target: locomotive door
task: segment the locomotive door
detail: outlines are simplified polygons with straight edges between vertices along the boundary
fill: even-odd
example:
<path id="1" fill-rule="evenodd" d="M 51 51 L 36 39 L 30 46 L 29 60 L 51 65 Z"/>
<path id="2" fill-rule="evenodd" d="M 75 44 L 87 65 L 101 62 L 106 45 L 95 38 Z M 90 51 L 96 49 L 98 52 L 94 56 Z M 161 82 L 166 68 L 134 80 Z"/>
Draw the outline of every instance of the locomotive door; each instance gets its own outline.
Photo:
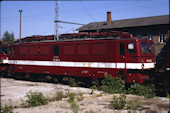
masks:
<path id="1" fill-rule="evenodd" d="M 116 57 L 117 55 L 116 62 L 116 67 L 117 67 L 116 71 L 116 75 L 121 77 L 121 78 L 125 80 L 126 78 L 127 69 L 126 68 L 126 63 L 127 51 L 126 53 L 127 47 L 127 43 L 123 41 L 119 41 L 118 45 L 118 49 L 117 53 Z"/>

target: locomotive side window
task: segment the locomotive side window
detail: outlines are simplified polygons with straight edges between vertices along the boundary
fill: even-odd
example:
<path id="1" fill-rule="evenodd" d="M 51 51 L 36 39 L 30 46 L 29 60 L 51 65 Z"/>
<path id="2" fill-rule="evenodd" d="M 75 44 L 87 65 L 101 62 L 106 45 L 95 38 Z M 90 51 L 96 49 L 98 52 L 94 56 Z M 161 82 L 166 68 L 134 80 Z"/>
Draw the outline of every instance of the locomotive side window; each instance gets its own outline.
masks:
<path id="1" fill-rule="evenodd" d="M 92 54 L 95 55 L 105 55 L 106 53 L 106 44 L 102 43 L 95 43 L 97 44 L 93 44 L 92 47 Z"/>
<path id="2" fill-rule="evenodd" d="M 124 44 L 125 43 L 119 43 L 119 55 L 125 55 Z"/>
<path id="3" fill-rule="evenodd" d="M 149 53 L 148 52 L 148 47 L 146 42 L 141 42 L 141 52 L 145 54 Z"/>
<path id="4" fill-rule="evenodd" d="M 134 43 L 129 43 L 128 46 L 128 53 L 130 54 L 134 54 L 135 52 L 135 48 Z"/>
<path id="5" fill-rule="evenodd" d="M 151 54 L 154 54 L 155 53 L 154 48 L 154 47 L 153 43 L 149 43 L 149 47 L 150 45 L 149 50 Z"/>
<path id="6" fill-rule="evenodd" d="M 54 45 L 54 52 L 53 50 L 54 55 L 57 55 L 58 57 L 59 53 L 59 46 L 58 45 Z"/>

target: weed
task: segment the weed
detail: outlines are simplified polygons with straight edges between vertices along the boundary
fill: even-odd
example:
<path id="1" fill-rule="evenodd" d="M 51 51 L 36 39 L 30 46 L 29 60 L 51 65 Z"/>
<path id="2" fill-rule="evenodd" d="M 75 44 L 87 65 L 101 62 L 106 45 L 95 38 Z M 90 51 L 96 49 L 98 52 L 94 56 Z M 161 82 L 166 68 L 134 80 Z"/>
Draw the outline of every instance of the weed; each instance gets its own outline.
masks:
<path id="1" fill-rule="evenodd" d="M 70 108 L 72 109 L 73 113 L 78 113 L 79 107 L 76 103 L 75 100 L 75 93 L 70 93 L 70 92 L 67 94 L 69 98 L 68 101 L 70 104 Z M 82 93 L 78 94 L 80 95 L 80 98 L 78 99 L 77 97 L 77 100 L 81 100 L 83 99 Z"/>
<path id="2" fill-rule="evenodd" d="M 105 74 L 105 78 L 101 81 L 102 85 L 102 86 L 99 88 L 105 92 L 110 93 L 121 93 L 125 92 L 124 87 L 125 89 L 125 82 L 119 77 L 112 77 L 111 75 L 107 74 Z"/>
<path id="3" fill-rule="evenodd" d="M 170 98 L 170 95 L 167 91 L 166 96 L 168 98 Z"/>
<path id="4" fill-rule="evenodd" d="M 127 104 L 127 109 L 132 109 L 133 107 L 133 102 L 131 101 L 130 100 Z"/>
<path id="5" fill-rule="evenodd" d="M 96 85 L 94 85 L 89 88 L 92 89 L 96 90 L 97 89 Z"/>
<path id="6" fill-rule="evenodd" d="M 138 99 L 134 101 L 134 108 L 132 109 L 137 110 L 138 110 L 140 106 L 141 102 L 140 103 L 139 99 Z"/>
<path id="7" fill-rule="evenodd" d="M 139 99 L 137 99 L 133 101 L 129 101 L 127 104 L 127 109 L 138 110 L 140 106 L 140 102 Z"/>
<path id="8" fill-rule="evenodd" d="M 55 100 L 60 101 L 58 100 L 62 100 L 62 98 L 66 98 L 67 96 L 62 93 L 64 92 L 61 91 L 56 93 L 56 97 Z"/>
<path id="9" fill-rule="evenodd" d="M 82 101 L 84 98 L 82 93 L 79 93 L 79 96 L 77 97 L 77 101 Z"/>
<path id="10" fill-rule="evenodd" d="M 76 84 L 76 83 L 75 79 L 71 78 L 70 78 L 69 82 L 69 86 L 74 87 L 78 86 Z"/>
<path id="11" fill-rule="evenodd" d="M 111 107 L 115 109 L 123 109 L 125 107 L 126 103 L 125 98 L 126 100 L 126 95 L 123 94 L 123 96 L 121 93 L 120 97 L 116 97 L 114 94 L 113 99 L 113 101 L 111 101 Z"/>
<path id="12" fill-rule="evenodd" d="M 12 111 L 14 107 L 12 105 L 12 100 L 10 99 L 8 99 L 9 104 L 8 102 L 8 104 L 4 104 L 6 105 L 2 107 L 0 104 L 0 112 L 3 113 L 13 113 L 13 111 Z"/>
<path id="13" fill-rule="evenodd" d="M 43 105 L 48 104 L 48 100 L 45 98 L 41 92 L 34 92 L 30 91 L 26 94 L 25 98 L 26 96 L 28 98 L 25 102 L 26 107 L 33 107 Z"/>
<path id="14" fill-rule="evenodd" d="M 75 97 L 75 93 L 69 93 L 67 94 L 69 98 L 68 101 L 70 103 L 74 102 L 75 100 L 74 101 Z"/>
<path id="15" fill-rule="evenodd" d="M 75 102 L 72 102 L 70 106 L 73 111 L 73 113 L 78 113 L 79 107 Z"/>
<path id="16" fill-rule="evenodd" d="M 1 107 L 0 105 L 1 113 L 14 113 L 12 112 L 13 108 L 11 105 L 6 105 L 5 103 L 5 106 Z"/>

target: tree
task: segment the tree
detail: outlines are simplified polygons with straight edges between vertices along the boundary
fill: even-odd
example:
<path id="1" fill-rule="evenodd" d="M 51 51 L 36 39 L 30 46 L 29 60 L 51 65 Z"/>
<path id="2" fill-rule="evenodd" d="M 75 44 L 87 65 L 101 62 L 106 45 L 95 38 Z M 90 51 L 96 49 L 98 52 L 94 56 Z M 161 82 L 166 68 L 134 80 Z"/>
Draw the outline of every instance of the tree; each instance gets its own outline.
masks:
<path id="1" fill-rule="evenodd" d="M 3 36 L 2 39 L 3 42 L 11 42 L 11 44 L 14 40 L 14 33 L 12 33 L 14 32 L 10 33 L 7 31 L 6 31 Z"/>

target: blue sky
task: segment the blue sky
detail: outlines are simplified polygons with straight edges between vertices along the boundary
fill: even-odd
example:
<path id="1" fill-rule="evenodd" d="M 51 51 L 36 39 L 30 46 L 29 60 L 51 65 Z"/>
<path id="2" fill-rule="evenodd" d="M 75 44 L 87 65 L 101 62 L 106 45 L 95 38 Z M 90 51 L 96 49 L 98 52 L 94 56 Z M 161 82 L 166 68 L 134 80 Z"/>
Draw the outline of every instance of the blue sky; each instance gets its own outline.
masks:
<path id="1" fill-rule="evenodd" d="M 60 1 L 60 20 L 65 21 L 84 24 L 87 24 L 91 22 L 95 22 L 106 21 L 106 12 L 111 10 L 112 14 L 112 20 L 118 20 L 122 19 L 135 18 L 152 16 L 165 15 L 169 14 L 169 0 L 121 0 L 99 1 L 95 0 L 97 1 Z M 5 31 L 11 32 L 10 33 L 14 32 L 15 38 L 19 38 L 19 18 L 20 20 L 19 10 L 21 9 L 23 10 L 22 15 L 22 34 L 21 38 L 28 36 L 37 35 L 51 35 L 55 34 L 55 26 L 54 22 L 55 18 L 55 1 L 2 1 L 1 4 L 1 38 Z M 76 25 L 60 23 L 60 33 L 69 33 L 78 32 L 74 30 L 82 26 Z"/>

